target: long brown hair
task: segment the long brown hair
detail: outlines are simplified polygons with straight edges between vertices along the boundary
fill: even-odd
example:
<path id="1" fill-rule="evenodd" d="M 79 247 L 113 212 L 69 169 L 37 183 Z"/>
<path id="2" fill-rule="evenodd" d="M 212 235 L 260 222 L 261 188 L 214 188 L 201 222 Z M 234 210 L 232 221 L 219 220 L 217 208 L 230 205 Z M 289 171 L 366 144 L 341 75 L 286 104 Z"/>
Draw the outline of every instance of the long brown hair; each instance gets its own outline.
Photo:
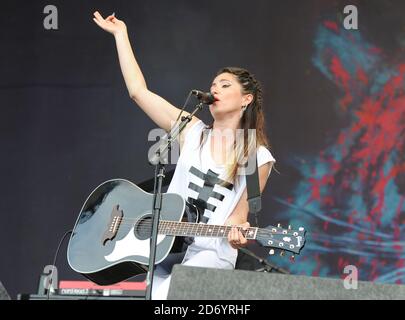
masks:
<path id="1" fill-rule="evenodd" d="M 244 138 L 242 142 L 235 139 L 234 144 L 234 160 L 231 165 L 226 168 L 226 180 L 234 182 L 238 171 L 239 165 L 244 165 L 248 157 L 252 152 L 256 152 L 259 146 L 271 147 L 265 132 L 265 119 L 262 105 L 263 101 L 263 96 L 261 84 L 257 80 L 254 75 L 245 69 L 237 67 L 226 67 L 221 69 L 217 72 L 217 76 L 223 73 L 228 73 L 234 75 L 242 87 L 242 94 L 252 94 L 253 98 L 252 102 L 246 108 L 240 120 L 238 129 L 243 129 L 243 134 Z M 256 135 L 255 139 L 249 139 L 248 129 L 256 129 Z M 207 135 L 202 133 L 200 139 L 200 148 L 206 141 Z M 205 128 L 208 129 L 213 129 L 213 123 Z M 256 145 L 251 144 L 256 140 Z"/>

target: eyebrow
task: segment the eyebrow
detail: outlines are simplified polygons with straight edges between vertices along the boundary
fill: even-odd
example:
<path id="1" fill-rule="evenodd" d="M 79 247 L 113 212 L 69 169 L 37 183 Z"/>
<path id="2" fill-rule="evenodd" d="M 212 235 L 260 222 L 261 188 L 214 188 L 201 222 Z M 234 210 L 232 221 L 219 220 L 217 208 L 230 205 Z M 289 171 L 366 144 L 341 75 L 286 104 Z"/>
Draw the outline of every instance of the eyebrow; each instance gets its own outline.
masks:
<path id="1" fill-rule="evenodd" d="M 218 81 L 221 82 L 225 82 L 223 81 L 231 82 L 233 81 L 226 79 L 222 79 Z M 212 85 L 213 85 L 217 83 L 213 82 Z"/>

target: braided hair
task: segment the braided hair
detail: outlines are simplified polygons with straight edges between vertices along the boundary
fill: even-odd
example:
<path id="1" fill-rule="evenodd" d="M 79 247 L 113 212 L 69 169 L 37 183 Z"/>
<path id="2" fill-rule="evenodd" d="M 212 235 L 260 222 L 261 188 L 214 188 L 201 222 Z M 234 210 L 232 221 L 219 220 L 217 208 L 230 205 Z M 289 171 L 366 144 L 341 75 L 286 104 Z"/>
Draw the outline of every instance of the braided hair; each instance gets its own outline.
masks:
<path id="1" fill-rule="evenodd" d="M 234 75 L 242 87 L 242 94 L 253 94 L 253 99 L 244 111 L 240 120 L 238 128 L 243 130 L 244 142 L 234 140 L 235 159 L 231 165 L 227 167 L 227 180 L 235 182 L 239 167 L 244 165 L 248 157 L 251 153 L 257 151 L 258 146 L 270 147 L 265 131 L 265 120 L 262 103 L 263 103 L 263 96 L 261 84 L 248 70 L 237 67 L 226 67 L 221 69 L 217 72 L 217 76 L 223 73 L 228 73 Z M 249 135 L 249 129 L 256 129 L 256 135 L 254 140 Z M 205 142 L 207 135 L 202 133 L 200 141 L 200 146 Z M 213 123 L 206 128 L 208 129 L 212 129 Z"/>

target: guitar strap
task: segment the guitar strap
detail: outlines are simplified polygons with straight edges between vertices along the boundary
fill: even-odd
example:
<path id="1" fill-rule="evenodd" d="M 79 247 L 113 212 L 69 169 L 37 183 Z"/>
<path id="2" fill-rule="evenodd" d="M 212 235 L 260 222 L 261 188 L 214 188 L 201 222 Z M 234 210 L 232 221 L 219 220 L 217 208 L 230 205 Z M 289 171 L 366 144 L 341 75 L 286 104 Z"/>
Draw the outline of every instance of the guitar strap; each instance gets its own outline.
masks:
<path id="1" fill-rule="evenodd" d="M 259 182 L 258 173 L 257 152 L 254 152 L 249 156 L 247 165 L 255 162 L 254 172 L 251 174 L 245 174 L 246 180 L 247 193 L 247 197 L 249 208 L 249 212 L 255 214 L 256 226 L 258 226 L 258 219 L 257 214 L 261 209 L 261 198 Z"/>

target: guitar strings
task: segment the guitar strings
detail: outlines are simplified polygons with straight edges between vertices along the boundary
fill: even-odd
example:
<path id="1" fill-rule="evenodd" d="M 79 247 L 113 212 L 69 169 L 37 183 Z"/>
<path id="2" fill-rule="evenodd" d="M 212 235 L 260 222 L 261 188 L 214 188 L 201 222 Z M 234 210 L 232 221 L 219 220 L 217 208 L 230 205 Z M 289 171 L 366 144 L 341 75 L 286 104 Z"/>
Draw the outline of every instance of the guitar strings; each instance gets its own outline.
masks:
<path id="1" fill-rule="evenodd" d="M 184 225 L 181 225 L 182 222 L 173 221 L 165 220 L 161 220 L 160 223 L 162 223 L 159 231 L 164 231 L 164 235 L 177 236 L 189 236 L 189 233 L 185 232 L 187 230 L 182 230 L 182 227 L 188 227 L 190 233 L 192 232 L 194 236 L 207 237 L 218 237 L 219 235 L 208 234 L 202 230 L 200 234 L 197 230 L 190 229 L 195 226 L 198 228 L 199 227 L 207 228 L 208 224 L 192 223 L 184 222 Z M 280 232 L 274 232 L 270 230 L 266 229 L 262 229 L 258 228 L 255 238 L 246 237 L 249 240 L 253 239 L 256 240 L 262 237 L 267 237 L 274 235 L 283 235 L 287 236 L 288 234 Z M 135 229 L 139 232 L 151 233 L 152 228 L 152 221 L 146 221 Z M 175 231 L 173 230 L 164 230 L 169 228 L 168 226 L 163 224 L 169 224 L 173 222 L 180 226 L 177 228 L 176 232 L 171 232 L 175 234 L 173 234 L 169 231 Z M 277 244 L 283 243 L 284 242 L 277 239 L 271 238 L 267 240 L 271 240 Z M 210 225 L 219 229 L 224 228 L 228 228 L 232 226 Z M 278 246 L 273 246 L 273 247 L 284 250 L 289 250 L 288 247 L 286 248 Z M 127 223 L 122 225 L 133 227 L 136 225 Z M 225 238 L 229 235 L 226 231 L 221 238 Z M 236 227 L 241 231 L 242 227 Z M 254 227 L 250 227 L 250 229 L 257 229 Z M 217 230 L 217 234 L 218 232 L 221 230 Z M 180 233 L 184 233 L 183 235 Z M 247 233 L 248 229 L 245 234 Z"/>
<path id="2" fill-rule="evenodd" d="M 175 222 L 175 226 L 179 229 L 184 228 L 191 228 L 196 227 L 209 228 L 206 226 L 212 226 L 212 228 L 219 228 L 219 229 L 223 228 L 228 229 L 234 227 L 236 227 L 239 231 L 244 232 L 253 231 L 257 228 L 253 227 L 249 227 L 247 230 L 243 230 L 243 227 L 235 226 L 210 225 L 198 223 L 182 222 L 163 220 L 161 220 L 159 224 L 159 228 L 171 228 L 170 224 Z M 263 233 L 267 235 L 284 235 L 286 236 L 291 235 L 291 231 L 288 233 L 278 232 L 274 232 L 270 230 L 263 228 L 259 228 L 257 233 Z M 151 229 L 152 221 L 145 221 L 137 227 L 137 230 L 147 230 Z M 121 222 L 117 225 L 128 227 L 135 227 L 136 223 L 126 223 Z M 181 224 L 184 223 L 184 225 Z"/>
<path id="3" fill-rule="evenodd" d="M 202 231 L 190 229 L 186 230 L 181 228 L 177 228 L 177 231 L 166 227 L 160 227 L 160 232 L 164 232 L 164 234 L 169 235 L 176 235 L 180 236 L 184 233 L 184 236 L 189 236 L 191 232 L 193 236 L 205 236 L 209 237 L 211 235 L 217 235 L 213 237 L 219 236 L 220 229 L 210 233 L 209 231 L 204 230 L 200 230 Z M 279 243 L 283 242 L 283 241 L 276 239 L 270 236 L 279 235 L 286 235 L 281 233 L 274 233 L 265 229 L 264 231 L 260 231 L 256 234 L 256 238 L 248 236 L 246 232 L 244 236 L 249 239 L 259 239 L 263 237 L 269 238 L 269 240 L 275 241 Z M 150 233 L 153 227 L 149 226 L 142 226 L 144 227 L 139 226 L 135 231 L 140 232 Z M 224 231 L 224 237 L 228 237 L 229 232 Z M 161 234 L 163 233 L 158 233 Z"/>
<path id="4" fill-rule="evenodd" d="M 206 226 L 209 224 L 204 224 L 192 222 L 186 222 L 166 220 L 160 220 L 159 223 L 161 225 L 173 223 L 180 226 L 184 223 L 183 227 L 184 226 L 198 225 L 199 226 Z M 267 228 L 258 228 L 258 231 L 263 232 L 268 232 L 269 234 L 282 235 L 282 234 L 287 235 L 291 235 L 295 236 L 294 233 L 298 233 L 296 234 L 299 235 L 299 232 L 294 230 L 288 229 L 284 230 L 288 233 L 278 231 L 274 232 L 270 230 Z M 135 226 L 138 221 L 140 221 L 139 219 L 135 218 L 123 218 L 119 223 L 120 227 L 121 225 L 130 226 Z M 235 227 L 239 229 L 240 230 L 244 228 L 236 225 L 230 226 L 215 225 L 211 225 L 211 226 L 216 228 L 221 227 L 227 228 L 231 227 Z M 149 219 L 142 222 L 141 226 L 147 226 L 152 224 L 152 221 L 153 220 Z M 247 229 L 256 229 L 256 227 L 250 227 Z"/>
<path id="5" fill-rule="evenodd" d="M 248 240 L 252 239 L 256 239 L 256 240 L 261 237 L 266 236 L 267 237 L 273 235 L 286 235 L 282 233 L 275 233 L 269 230 L 263 229 L 262 230 L 258 230 L 257 235 L 256 233 L 256 238 L 252 238 L 248 237 Z M 182 236 L 181 233 L 184 233 L 184 237 L 185 236 L 190 234 L 186 232 L 183 232 L 186 230 L 181 230 L 181 226 L 172 234 L 169 232 L 174 230 L 165 230 L 165 229 L 164 225 L 163 228 L 161 225 L 160 230 L 161 232 L 164 231 L 166 235 L 181 236 Z M 212 236 L 212 233 L 210 234 L 201 230 L 201 232 L 197 234 L 198 230 L 187 230 L 190 232 L 195 233 L 192 235 L 196 236 L 195 235 L 203 237 L 208 237 Z M 151 233 L 152 227 L 150 226 L 140 226 L 136 229 L 139 232 Z M 276 239 L 272 238 L 268 240 L 270 240 L 274 241 L 278 243 L 282 243 L 283 241 Z M 225 232 L 223 236 L 223 237 L 227 237 L 229 235 Z M 207 225 L 198 224 L 194 224 L 197 226 L 205 226 Z M 217 235 L 212 237 L 219 237 L 218 233 Z M 133 227 L 132 225 L 131 228 Z"/>

